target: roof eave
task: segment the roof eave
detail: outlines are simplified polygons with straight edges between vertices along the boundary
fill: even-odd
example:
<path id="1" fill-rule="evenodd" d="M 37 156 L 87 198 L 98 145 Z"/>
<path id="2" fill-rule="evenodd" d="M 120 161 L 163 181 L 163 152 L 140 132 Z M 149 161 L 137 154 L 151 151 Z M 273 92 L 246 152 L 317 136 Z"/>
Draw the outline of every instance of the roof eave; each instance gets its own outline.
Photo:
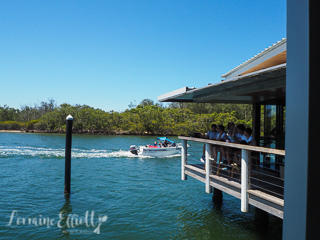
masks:
<path id="1" fill-rule="evenodd" d="M 244 88 L 241 84 L 242 80 L 247 81 L 246 79 L 255 79 L 256 84 L 260 84 L 258 78 L 264 79 L 264 74 L 269 73 L 286 68 L 286 63 L 260 70 L 255 72 L 240 76 L 235 77 L 227 81 L 222 81 L 215 84 L 211 84 L 200 88 L 194 89 L 188 91 L 187 87 L 176 90 L 160 96 L 157 98 L 161 102 L 209 102 L 232 103 L 252 103 L 252 99 L 248 97 L 242 96 L 240 101 L 236 96 L 232 96 L 232 94 L 226 97 L 220 98 L 221 94 L 225 94 L 223 91 L 218 93 L 216 91 L 213 95 L 220 96 L 215 99 L 211 98 L 209 101 L 209 97 L 206 97 L 207 92 L 210 92 L 210 88 L 220 89 L 224 89 L 224 86 L 229 86 L 227 85 L 238 83 L 235 85 L 240 85 L 235 88 Z M 274 87 L 278 88 L 285 84 L 282 79 L 279 86 L 279 80 L 274 81 Z M 282 70 L 280 78 L 285 79 L 285 71 Z M 268 84 L 272 85 L 273 83 Z"/>
<path id="2" fill-rule="evenodd" d="M 251 68 L 254 67 L 250 65 L 258 64 L 264 61 L 266 56 L 273 54 L 272 56 L 276 55 L 281 52 L 286 50 L 286 38 L 284 38 L 276 43 L 257 54 L 243 63 L 234 68 L 230 71 L 222 75 L 221 77 L 226 79 L 227 80 L 236 76 L 247 70 L 247 68 Z"/>

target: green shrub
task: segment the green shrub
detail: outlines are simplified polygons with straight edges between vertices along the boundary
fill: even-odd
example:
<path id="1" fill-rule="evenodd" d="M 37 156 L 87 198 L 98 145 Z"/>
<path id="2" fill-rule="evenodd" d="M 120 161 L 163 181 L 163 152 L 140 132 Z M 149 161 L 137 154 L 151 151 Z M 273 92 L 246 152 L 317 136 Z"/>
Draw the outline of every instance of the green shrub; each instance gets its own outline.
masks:
<path id="1" fill-rule="evenodd" d="M 25 126 L 27 130 L 34 130 L 36 125 L 39 121 L 40 120 L 32 120 L 27 122 L 26 121 Z"/>
<path id="2" fill-rule="evenodd" d="M 2 121 L 4 122 L 0 122 L 0 129 L 3 130 L 20 130 L 24 128 L 24 124 L 16 121 Z"/>

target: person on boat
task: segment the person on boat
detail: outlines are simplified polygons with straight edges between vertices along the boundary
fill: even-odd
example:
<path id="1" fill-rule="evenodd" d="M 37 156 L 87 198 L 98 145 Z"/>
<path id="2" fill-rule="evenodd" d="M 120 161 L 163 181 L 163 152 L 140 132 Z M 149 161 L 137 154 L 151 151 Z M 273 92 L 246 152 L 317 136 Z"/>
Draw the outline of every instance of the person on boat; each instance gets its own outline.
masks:
<path id="1" fill-rule="evenodd" d="M 152 148 L 157 148 L 157 142 L 155 141 L 153 145 L 149 144 L 149 145 L 146 146 Z"/>
<path id="2" fill-rule="evenodd" d="M 164 140 L 163 145 L 162 143 L 163 147 L 168 147 L 168 143 L 170 143 L 166 140 Z"/>
<path id="3" fill-rule="evenodd" d="M 214 140 L 216 140 L 216 138 L 218 134 L 217 130 L 217 126 L 216 124 L 212 124 L 211 126 L 211 130 L 206 133 L 206 135 L 200 137 L 202 138 Z M 203 150 L 203 154 L 201 158 L 201 161 L 204 162 L 205 158 L 205 145 L 204 143 Z"/>

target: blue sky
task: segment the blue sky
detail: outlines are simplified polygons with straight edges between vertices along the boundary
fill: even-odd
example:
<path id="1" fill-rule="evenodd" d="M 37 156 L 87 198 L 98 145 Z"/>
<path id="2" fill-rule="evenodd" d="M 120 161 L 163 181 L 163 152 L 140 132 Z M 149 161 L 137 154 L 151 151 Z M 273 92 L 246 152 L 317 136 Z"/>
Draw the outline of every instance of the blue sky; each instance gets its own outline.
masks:
<path id="1" fill-rule="evenodd" d="M 211 1 L 197 0 L 192 1 L 186 0 L 138 0 L 134 1 L 108 0 L 69 1 L 29 0 L 19 1 L 0 0 L 0 106 L 7 105 L 15 108 L 54 99 L 57 103 L 84 104 L 105 110 L 124 111 L 131 102 L 140 103 L 145 97 L 156 101 L 158 96 L 184 86 L 200 87 L 222 80 L 220 76 L 286 36 L 286 1 L 280 0 L 245 0 Z"/>

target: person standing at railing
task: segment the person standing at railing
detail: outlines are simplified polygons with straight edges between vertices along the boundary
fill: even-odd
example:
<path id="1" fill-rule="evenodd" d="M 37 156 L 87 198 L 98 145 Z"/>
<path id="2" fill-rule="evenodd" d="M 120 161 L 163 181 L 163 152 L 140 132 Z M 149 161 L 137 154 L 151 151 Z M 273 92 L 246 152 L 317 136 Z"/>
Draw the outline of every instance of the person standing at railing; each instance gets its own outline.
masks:
<path id="1" fill-rule="evenodd" d="M 232 143 L 240 143 L 244 134 L 245 127 L 243 124 L 239 124 L 236 128 L 232 122 L 230 125 L 230 130 L 233 130 L 228 132 L 229 141 Z M 236 149 L 230 147 L 226 147 L 226 151 L 227 161 L 228 167 L 231 167 L 231 163 L 233 156 L 236 151 Z"/>
<path id="2" fill-rule="evenodd" d="M 234 122 L 229 122 L 227 126 L 228 129 L 226 135 L 226 142 L 234 142 L 234 139 L 236 132 L 235 133 L 236 130 Z M 223 163 L 227 162 L 229 168 L 230 166 L 231 168 L 231 162 L 228 158 L 229 151 L 231 151 L 231 148 L 222 146 L 220 146 L 220 155 L 221 153 L 223 160 L 222 158 Z"/>
<path id="3" fill-rule="evenodd" d="M 252 129 L 250 128 L 246 128 L 244 132 L 244 137 L 243 135 L 242 140 L 246 141 L 248 145 L 255 146 L 256 146 L 256 142 L 254 137 L 250 134 L 252 134 Z"/>
<path id="4" fill-rule="evenodd" d="M 242 139 L 244 135 L 245 127 L 243 124 L 239 124 L 236 129 L 237 130 L 235 135 L 234 138 L 234 143 L 240 143 L 240 142 Z"/>
<path id="5" fill-rule="evenodd" d="M 211 126 L 211 130 L 206 133 L 206 135 L 200 137 L 202 138 L 214 140 L 216 140 L 218 134 L 217 130 L 217 126 L 216 124 L 212 124 Z M 200 160 L 202 162 L 206 161 L 205 160 L 205 145 L 204 143 L 203 150 L 203 154 Z"/>
<path id="6" fill-rule="evenodd" d="M 235 124 L 233 122 L 229 122 L 227 126 L 228 129 L 226 135 L 227 133 L 226 140 L 228 142 L 232 142 L 234 138 L 236 129 L 235 126 Z"/>
<path id="7" fill-rule="evenodd" d="M 240 142 L 241 144 L 245 144 L 253 146 L 256 146 L 256 143 L 255 138 L 251 135 L 252 133 L 252 129 L 250 128 L 246 128 Z M 234 154 L 234 158 L 235 164 L 236 164 L 240 166 L 241 150 L 236 150 Z"/>
<path id="8" fill-rule="evenodd" d="M 226 141 L 226 138 L 227 136 L 224 130 L 225 129 L 223 125 L 218 125 L 217 131 L 218 133 L 216 140 L 219 141 Z M 214 159 L 217 161 L 217 157 L 218 151 L 220 151 L 222 155 L 222 158 L 225 159 L 226 159 L 225 152 L 226 151 L 222 152 L 221 150 L 221 146 L 214 146 L 213 144 L 212 150 L 212 154 Z"/>
<path id="9" fill-rule="evenodd" d="M 232 134 L 231 133 L 231 138 L 230 142 L 235 143 L 240 143 L 240 142 L 242 139 L 244 132 L 245 128 L 243 124 L 239 124 L 238 126 L 234 128 Z M 231 164 L 231 161 L 233 157 L 234 154 L 236 153 L 237 149 L 233 148 L 227 148 L 227 156 L 228 166 L 232 165 Z"/>

